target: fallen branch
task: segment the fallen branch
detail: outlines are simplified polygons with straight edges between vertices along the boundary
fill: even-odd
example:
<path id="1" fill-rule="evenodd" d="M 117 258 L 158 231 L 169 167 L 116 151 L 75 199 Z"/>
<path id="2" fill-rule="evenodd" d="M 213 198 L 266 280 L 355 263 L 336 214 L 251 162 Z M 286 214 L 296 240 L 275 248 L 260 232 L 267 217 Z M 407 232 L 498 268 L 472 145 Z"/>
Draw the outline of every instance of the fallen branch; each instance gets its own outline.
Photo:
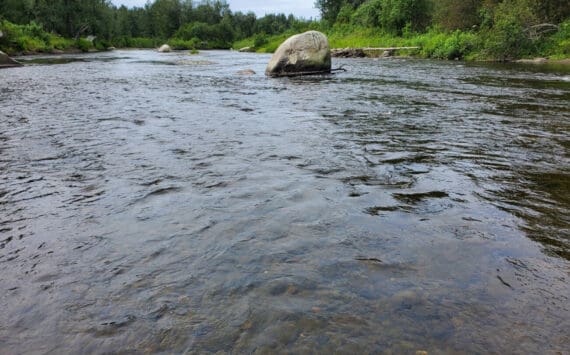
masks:
<path id="1" fill-rule="evenodd" d="M 331 73 L 342 71 L 342 72 L 346 72 L 348 70 L 344 68 L 344 65 L 341 65 L 341 66 L 337 68 L 331 69 Z"/>

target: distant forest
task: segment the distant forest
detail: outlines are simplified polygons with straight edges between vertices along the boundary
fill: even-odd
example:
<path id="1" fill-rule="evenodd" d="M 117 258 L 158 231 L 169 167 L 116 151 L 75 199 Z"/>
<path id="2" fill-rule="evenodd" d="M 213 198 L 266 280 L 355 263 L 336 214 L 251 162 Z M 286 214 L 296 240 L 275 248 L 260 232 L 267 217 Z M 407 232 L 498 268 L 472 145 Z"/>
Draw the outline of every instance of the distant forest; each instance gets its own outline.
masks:
<path id="1" fill-rule="evenodd" d="M 198 43 L 208 43 L 211 48 L 229 48 L 235 40 L 251 37 L 254 33 L 263 33 L 270 35 L 284 32 L 300 22 L 291 15 L 278 14 L 257 18 L 253 12 L 244 13 L 231 11 L 229 5 L 224 1 L 156 0 L 148 3 L 143 7 L 128 8 L 124 6 L 116 7 L 108 0 L 1 0 L 0 5 L 0 20 L 4 19 L 14 24 L 23 25 L 33 23 L 38 24 L 46 31 L 70 38 L 92 35 L 107 41 L 132 38 L 145 38 L 194 40 Z"/>
<path id="2" fill-rule="evenodd" d="M 89 36 L 96 36 L 94 44 L 100 49 L 108 46 L 123 47 L 152 47 L 166 40 L 178 49 L 201 48 L 229 48 L 239 45 L 249 44 L 257 49 L 272 50 L 276 45 L 266 45 L 276 38 L 282 39 L 282 35 L 313 29 L 320 30 L 332 36 L 333 46 L 353 42 L 357 44 L 374 42 L 374 38 L 394 38 L 393 43 L 417 44 L 425 48 L 434 47 L 428 52 L 422 53 L 424 57 L 461 58 L 468 56 L 491 57 L 500 59 L 545 53 L 560 57 L 570 57 L 570 1 L 566 0 L 316 0 L 315 7 L 320 10 L 321 19 L 301 19 L 287 14 L 272 14 L 259 18 L 252 12 L 232 12 L 226 1 L 158 0 L 150 1 L 143 7 L 128 8 L 115 6 L 108 0 L 1 0 L 0 5 L 0 49 L 16 52 L 47 51 L 75 46 L 85 49 L 90 45 L 80 41 Z"/>

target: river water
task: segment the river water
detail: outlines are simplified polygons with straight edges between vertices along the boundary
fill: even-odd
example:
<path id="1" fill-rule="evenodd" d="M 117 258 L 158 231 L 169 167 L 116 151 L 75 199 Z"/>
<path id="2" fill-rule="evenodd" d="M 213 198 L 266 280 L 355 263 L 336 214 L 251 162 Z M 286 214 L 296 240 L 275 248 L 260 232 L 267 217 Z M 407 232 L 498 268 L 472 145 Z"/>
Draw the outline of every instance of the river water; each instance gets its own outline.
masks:
<path id="1" fill-rule="evenodd" d="M 570 338 L 570 70 L 563 67 L 491 65 L 405 59 L 338 59 L 332 65 L 344 65 L 348 71 L 329 76 L 271 79 L 262 75 L 270 56 L 221 51 L 161 54 L 149 51 L 120 51 L 95 54 L 24 58 L 26 66 L 0 72 L 0 354 L 61 353 L 379 353 L 568 353 Z M 256 75 L 239 74 L 242 69 L 253 69 Z"/>

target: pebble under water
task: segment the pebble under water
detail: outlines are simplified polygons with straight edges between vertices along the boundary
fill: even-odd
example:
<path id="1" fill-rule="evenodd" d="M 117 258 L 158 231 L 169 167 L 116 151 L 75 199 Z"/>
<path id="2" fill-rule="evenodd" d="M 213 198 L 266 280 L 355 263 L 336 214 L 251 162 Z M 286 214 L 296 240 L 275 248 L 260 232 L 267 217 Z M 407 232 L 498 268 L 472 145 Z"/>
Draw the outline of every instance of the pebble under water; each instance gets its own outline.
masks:
<path id="1" fill-rule="evenodd" d="M 338 59 L 332 66 L 344 65 L 348 72 L 329 76 L 271 79 L 262 75 L 270 56 L 213 50 L 190 56 L 187 52 L 117 51 L 108 53 L 21 58 L 26 66 L 0 72 L 0 353 L 256 353 L 417 353 L 568 353 L 570 339 L 570 67 L 477 64 L 406 59 Z"/>

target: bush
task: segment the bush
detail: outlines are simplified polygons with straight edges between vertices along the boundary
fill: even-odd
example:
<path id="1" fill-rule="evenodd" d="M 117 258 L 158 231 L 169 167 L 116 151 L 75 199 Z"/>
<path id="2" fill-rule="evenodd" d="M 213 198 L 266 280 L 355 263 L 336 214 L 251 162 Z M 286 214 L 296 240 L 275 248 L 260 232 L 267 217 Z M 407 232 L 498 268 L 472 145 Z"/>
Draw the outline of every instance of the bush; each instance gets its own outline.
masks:
<path id="1" fill-rule="evenodd" d="M 63 38 L 55 35 L 51 35 L 49 41 L 49 45 L 53 48 L 59 50 L 65 50 L 70 48 L 73 47 L 73 41 L 68 39 Z"/>
<path id="2" fill-rule="evenodd" d="M 92 42 L 89 41 L 85 39 L 79 38 L 81 39 L 76 40 L 75 44 L 76 48 L 77 48 L 83 52 L 88 52 L 93 46 Z"/>
<path id="3" fill-rule="evenodd" d="M 144 48 L 148 49 L 155 48 L 162 44 L 163 41 L 157 39 L 149 38 L 141 38 L 137 37 L 133 38 L 127 37 L 123 37 L 119 43 L 113 42 L 114 46 L 120 48 Z M 123 43 L 125 45 L 119 45 Z"/>
<path id="4" fill-rule="evenodd" d="M 269 39 L 267 35 L 265 33 L 261 33 L 254 36 L 254 47 L 256 48 L 260 48 L 269 43 Z"/>
<path id="5" fill-rule="evenodd" d="M 53 48 L 50 42 L 51 35 L 45 32 L 39 24 L 32 22 L 27 25 L 17 25 L 3 20 L 0 24 L 0 31 L 2 31 L 4 35 L 0 40 L 0 49 L 8 53 L 23 52 L 45 52 L 49 51 Z"/>
<path id="6" fill-rule="evenodd" d="M 570 57 L 570 19 L 560 24 L 560 30 L 552 35 L 544 42 L 544 46 L 543 50 L 546 55 L 553 58 L 566 58 Z"/>
<path id="7" fill-rule="evenodd" d="M 194 38 L 190 40 L 186 40 L 175 38 L 170 40 L 169 39 L 168 43 L 173 49 L 178 50 L 194 50 L 200 46 L 200 41 L 198 38 Z"/>
<path id="8" fill-rule="evenodd" d="M 532 54 L 532 42 L 528 37 L 521 25 L 515 21 L 501 20 L 495 24 L 494 30 L 488 32 L 488 39 L 485 48 L 489 55 L 496 60 L 504 61 L 522 57 L 523 56 Z"/>
<path id="9" fill-rule="evenodd" d="M 450 60 L 457 59 L 462 59 L 472 51 L 476 46 L 478 39 L 476 35 L 472 33 L 464 32 L 458 30 L 444 37 L 443 36 L 443 41 L 439 42 L 430 57 L 440 59 L 446 59 Z"/>
<path id="10" fill-rule="evenodd" d="M 522 57 L 536 52 L 536 47 L 526 31 L 526 28 L 537 21 L 533 12 L 526 2 L 518 2 L 514 0 L 506 0 L 497 6 L 493 21 L 494 23 L 492 28 L 483 32 L 488 38 L 485 48 L 487 52 L 492 58 L 503 61 Z"/>
<path id="11" fill-rule="evenodd" d="M 380 23 L 380 16 L 382 8 L 382 0 L 370 0 L 361 5 L 353 14 L 350 22 L 358 26 L 367 27 L 378 27 Z"/>

